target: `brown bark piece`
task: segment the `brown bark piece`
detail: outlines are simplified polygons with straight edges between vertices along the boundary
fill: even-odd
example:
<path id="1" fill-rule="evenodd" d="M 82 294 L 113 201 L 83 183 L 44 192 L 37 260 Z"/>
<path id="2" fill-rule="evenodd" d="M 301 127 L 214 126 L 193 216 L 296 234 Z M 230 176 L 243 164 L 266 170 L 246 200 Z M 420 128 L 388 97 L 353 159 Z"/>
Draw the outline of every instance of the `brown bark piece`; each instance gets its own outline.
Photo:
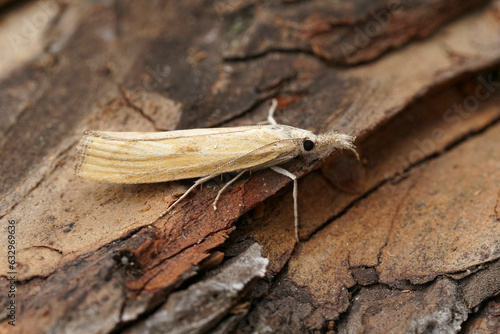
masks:
<path id="1" fill-rule="evenodd" d="M 259 244 L 253 244 L 244 252 L 217 270 L 217 273 L 201 282 L 191 285 L 187 290 L 174 293 L 170 295 L 166 303 L 159 309 L 147 321 L 139 323 L 124 333 L 165 332 L 188 333 L 202 333 L 210 329 L 222 319 L 230 311 L 234 313 L 244 312 L 250 303 L 239 303 L 242 307 L 239 311 L 236 306 L 240 300 L 242 294 L 256 278 L 264 276 L 268 260 L 261 257 Z"/>
<path id="2" fill-rule="evenodd" d="M 399 212 L 393 220 L 399 222 L 398 227 L 393 226 L 386 246 L 381 254 L 379 268 L 381 282 L 388 283 L 405 279 L 417 283 L 423 283 L 443 273 L 462 271 L 479 264 L 493 260 L 500 256 L 499 240 L 500 236 L 499 216 L 495 209 L 498 204 L 500 177 L 497 163 L 500 159 L 498 147 L 500 132 L 498 126 L 490 130 L 477 141 L 471 140 L 458 147 L 446 155 L 446 161 L 433 160 L 422 169 L 415 169 L 415 177 L 419 181 L 412 184 L 407 193 L 399 193 L 401 199 Z"/>
<path id="3" fill-rule="evenodd" d="M 380 332 L 382 328 L 385 333 L 454 333 L 460 330 L 462 322 L 467 318 L 468 310 L 464 302 L 461 298 L 457 284 L 448 279 L 440 279 L 434 283 L 428 289 L 419 291 L 395 291 L 383 286 L 375 286 L 371 288 L 364 288 L 357 294 L 348 318 L 339 324 L 338 333 L 369 333 Z M 393 321 L 389 319 L 397 319 L 400 321 Z"/>
<path id="4" fill-rule="evenodd" d="M 496 261 L 485 266 L 479 266 L 465 272 L 465 274 L 469 274 L 472 271 L 478 271 L 475 274 L 465 278 L 462 283 L 462 292 L 468 307 L 473 308 L 477 307 L 485 300 L 492 296 L 497 296 L 500 292 L 500 261 Z"/>
<path id="5" fill-rule="evenodd" d="M 382 1 L 326 2 L 322 1 L 300 2 L 283 7 L 262 7 L 257 9 L 251 19 L 243 19 L 239 17 L 233 21 L 233 30 L 244 30 L 227 41 L 224 51 L 224 56 L 229 59 L 242 59 L 259 56 L 274 51 L 298 51 L 312 53 L 330 62 L 342 64 L 357 64 L 375 59 L 388 50 L 402 46 L 412 39 L 426 37 L 451 19 L 484 3 L 484 1 L 420 1 L 409 3 L 402 1 Z"/>
<path id="6" fill-rule="evenodd" d="M 493 333 L 498 333 L 500 330 L 500 321 L 497 320 L 500 315 L 500 297 L 497 296 L 485 304 L 480 311 L 474 314 L 469 320 L 464 328 L 462 332 L 467 334 L 478 333 L 482 334 Z"/>

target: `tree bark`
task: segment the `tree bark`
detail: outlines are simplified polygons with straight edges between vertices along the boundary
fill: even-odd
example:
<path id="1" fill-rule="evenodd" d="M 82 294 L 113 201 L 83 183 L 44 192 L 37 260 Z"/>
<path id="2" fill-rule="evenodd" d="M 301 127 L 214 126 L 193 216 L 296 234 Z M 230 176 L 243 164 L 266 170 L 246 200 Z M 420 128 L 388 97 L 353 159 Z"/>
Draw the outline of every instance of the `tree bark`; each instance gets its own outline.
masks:
<path id="1" fill-rule="evenodd" d="M 213 1 L 133 1 L 93 2 L 52 0 L 5 7 L 0 32 L 7 44 L 0 68 L 0 149 L 1 160 L 0 249 L 5 253 L 0 279 L 2 305 L 16 305 L 2 308 L 1 332 L 144 333 L 247 333 L 254 332 L 389 333 L 422 332 L 449 333 L 499 330 L 498 310 L 500 239 L 500 100 L 498 66 L 500 62 L 500 1 L 360 1 L 348 2 L 227 0 Z M 266 169 L 238 179 L 222 196 L 215 212 L 211 203 L 224 182 L 214 179 L 188 196 L 174 211 L 162 217 L 162 212 L 192 184 L 193 180 L 143 185 L 112 185 L 78 179 L 74 174 L 76 146 L 84 129 L 111 131 L 156 131 L 256 124 L 266 119 L 271 97 L 278 99 L 277 122 L 317 132 L 335 131 L 355 135 L 360 160 L 344 151 L 312 161 L 298 158 L 282 166 L 299 177 L 300 243 L 294 237 L 291 179 Z M 11 266 L 8 250 L 16 250 Z"/>

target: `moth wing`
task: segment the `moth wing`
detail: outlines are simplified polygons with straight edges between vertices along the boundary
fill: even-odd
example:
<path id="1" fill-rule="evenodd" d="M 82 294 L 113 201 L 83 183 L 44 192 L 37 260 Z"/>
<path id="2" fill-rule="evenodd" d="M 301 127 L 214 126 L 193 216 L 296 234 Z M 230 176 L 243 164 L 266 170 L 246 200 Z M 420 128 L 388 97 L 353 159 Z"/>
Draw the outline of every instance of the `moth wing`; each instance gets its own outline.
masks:
<path id="1" fill-rule="evenodd" d="M 275 162 L 281 162 L 287 157 L 297 156 L 297 149 L 293 141 L 288 138 L 286 132 L 275 126 L 251 126 L 249 127 L 186 130 L 151 133 L 127 132 L 100 132 L 92 131 L 85 134 L 78 147 L 79 154 L 76 166 L 76 174 L 83 178 L 112 183 L 151 183 L 201 177 L 214 173 L 219 174 L 232 171 L 271 165 Z"/>

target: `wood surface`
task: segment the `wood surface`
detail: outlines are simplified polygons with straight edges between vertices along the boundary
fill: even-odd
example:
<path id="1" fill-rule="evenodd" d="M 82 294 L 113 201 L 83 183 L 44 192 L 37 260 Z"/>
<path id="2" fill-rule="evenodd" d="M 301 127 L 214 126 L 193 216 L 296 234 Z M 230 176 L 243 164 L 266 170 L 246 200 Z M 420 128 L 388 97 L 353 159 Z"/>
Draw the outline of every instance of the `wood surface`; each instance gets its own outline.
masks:
<path id="1" fill-rule="evenodd" d="M 54 1 L 0 5 L 0 32 L 3 54 L 0 60 L 0 247 L 3 253 L 0 287 L 2 305 L 8 303 L 7 224 L 16 221 L 16 327 L 9 325 L 8 310 L 2 307 L 0 333 L 275 333 L 499 333 L 500 240 L 500 1 L 258 1 L 254 0 L 186 1 Z M 226 180 L 212 180 L 186 198 L 172 213 L 160 218 L 162 212 L 192 184 L 193 180 L 141 185 L 104 184 L 80 179 L 74 175 L 76 147 L 84 129 L 107 131 L 156 131 L 256 124 L 266 119 L 271 98 L 278 98 L 277 122 L 319 133 L 334 130 L 356 136 L 360 160 L 343 151 L 311 161 L 296 159 L 283 166 L 299 177 L 300 243 L 294 239 L 292 188 L 288 178 L 265 169 L 242 177 L 222 195 L 215 212 L 211 203 Z"/>

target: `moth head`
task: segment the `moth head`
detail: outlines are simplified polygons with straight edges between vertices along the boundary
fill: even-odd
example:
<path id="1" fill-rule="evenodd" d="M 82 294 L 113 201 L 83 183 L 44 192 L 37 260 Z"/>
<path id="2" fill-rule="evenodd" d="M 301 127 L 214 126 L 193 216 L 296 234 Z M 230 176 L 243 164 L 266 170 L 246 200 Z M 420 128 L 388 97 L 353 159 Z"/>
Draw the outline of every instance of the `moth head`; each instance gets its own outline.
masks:
<path id="1" fill-rule="evenodd" d="M 329 132 L 317 136 L 311 137 L 309 136 L 302 139 L 302 146 L 303 154 L 316 157 L 325 157 L 325 158 L 335 151 L 338 150 L 344 150 L 346 149 L 352 151 L 356 156 L 359 160 L 359 156 L 353 143 L 355 139 L 355 137 L 344 134 L 333 132 Z"/>

